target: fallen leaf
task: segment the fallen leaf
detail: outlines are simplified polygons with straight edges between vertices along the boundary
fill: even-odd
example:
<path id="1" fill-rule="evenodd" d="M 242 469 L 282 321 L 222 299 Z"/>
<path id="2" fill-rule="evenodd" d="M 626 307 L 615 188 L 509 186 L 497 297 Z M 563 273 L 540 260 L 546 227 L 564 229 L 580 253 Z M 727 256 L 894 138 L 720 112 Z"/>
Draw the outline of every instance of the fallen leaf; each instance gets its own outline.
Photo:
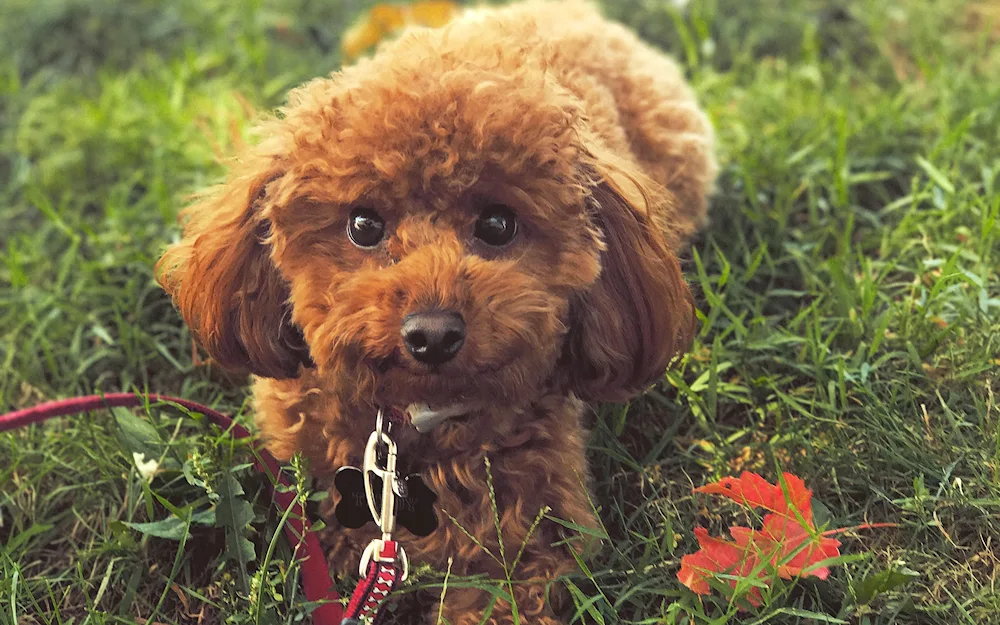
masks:
<path id="1" fill-rule="evenodd" d="M 758 535 L 762 537 L 757 543 L 774 546 L 771 562 L 783 579 L 790 579 L 800 576 L 814 576 L 824 580 L 830 575 L 829 567 L 813 567 L 818 562 L 839 556 L 840 541 L 817 534 L 811 524 L 805 527 L 796 519 L 771 513 L 765 517 L 762 530 Z"/>
<path id="2" fill-rule="evenodd" d="M 738 526 L 730 527 L 731 541 L 710 536 L 705 528 L 695 528 L 694 533 L 699 545 L 699 550 L 682 558 L 678 579 L 696 594 L 710 594 L 710 580 L 721 574 L 727 575 L 726 582 L 735 590 L 740 578 L 760 580 L 767 585 L 773 572 L 785 580 L 806 575 L 826 579 L 830 574 L 829 566 L 815 566 L 825 560 L 839 556 L 840 541 L 817 532 L 814 526 L 811 505 L 812 493 L 798 476 L 787 473 L 783 475 L 784 486 L 771 484 L 755 473 L 743 472 L 739 478 L 727 477 L 718 482 L 698 488 L 694 492 L 723 495 L 748 508 L 762 508 L 768 511 L 760 530 Z M 762 601 L 761 589 L 753 586 L 744 598 L 753 606 L 760 606 Z"/>
<path id="3" fill-rule="evenodd" d="M 709 580 L 720 572 L 745 578 L 751 575 L 760 562 L 753 550 L 747 549 L 739 544 L 710 536 L 707 529 L 698 527 L 694 532 L 700 548 L 696 553 L 687 555 L 682 558 L 678 579 L 695 593 L 705 595 L 710 594 Z M 758 606 L 762 603 L 759 589 L 755 588 L 748 593 L 747 599 L 753 605 Z M 731 579 L 727 582 L 735 589 L 737 580 Z M 732 531 L 746 528 L 731 528 Z M 757 576 L 761 576 L 762 570 Z"/>
<path id="4" fill-rule="evenodd" d="M 784 473 L 783 477 L 787 488 L 787 494 L 780 484 L 772 485 L 759 475 L 751 472 L 743 472 L 739 478 L 727 477 L 717 482 L 693 490 L 698 493 L 717 494 L 725 496 L 746 507 L 759 507 L 774 513 L 791 516 L 793 510 L 797 511 L 808 525 L 812 523 L 811 499 L 812 493 L 800 478 L 790 473 Z"/>

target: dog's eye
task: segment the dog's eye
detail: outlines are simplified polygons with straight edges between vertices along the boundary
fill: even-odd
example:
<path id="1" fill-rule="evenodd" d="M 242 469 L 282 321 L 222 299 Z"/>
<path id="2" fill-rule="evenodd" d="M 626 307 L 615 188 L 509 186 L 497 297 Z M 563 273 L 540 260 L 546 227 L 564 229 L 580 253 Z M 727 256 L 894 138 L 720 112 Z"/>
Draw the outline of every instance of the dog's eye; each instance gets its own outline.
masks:
<path id="1" fill-rule="evenodd" d="M 385 222 L 374 210 L 367 208 L 357 208 L 350 215 L 347 229 L 349 237 L 354 244 L 360 247 L 372 247 L 376 245 L 382 240 L 385 230 Z"/>
<path id="2" fill-rule="evenodd" d="M 499 247 L 510 243 L 514 238 L 517 232 L 517 222 L 514 212 L 509 208 L 503 205 L 496 204 L 488 207 L 479 215 L 475 225 L 474 236 L 489 245 Z"/>

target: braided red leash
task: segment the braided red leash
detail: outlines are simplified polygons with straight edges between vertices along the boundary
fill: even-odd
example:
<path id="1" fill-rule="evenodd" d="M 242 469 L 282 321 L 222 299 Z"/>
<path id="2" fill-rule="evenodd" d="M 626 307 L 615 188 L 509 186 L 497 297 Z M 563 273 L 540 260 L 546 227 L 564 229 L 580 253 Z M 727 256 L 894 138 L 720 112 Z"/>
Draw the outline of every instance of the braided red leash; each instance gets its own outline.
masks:
<path id="1" fill-rule="evenodd" d="M 359 622 L 364 619 L 373 619 L 377 624 L 380 607 L 389 594 L 401 580 L 403 576 L 403 572 L 397 564 L 398 558 L 398 544 L 394 541 L 384 541 L 382 552 L 368 564 L 366 574 L 358 584 L 345 611 L 343 625 L 347 625 Z"/>
<path id="2" fill-rule="evenodd" d="M 325 557 L 317 537 L 310 531 L 310 525 L 303 508 L 291 492 L 273 489 L 269 483 L 275 504 L 282 512 L 292 509 L 284 529 L 287 540 L 296 547 L 295 556 L 301 563 L 303 591 L 308 601 L 320 603 L 312 612 L 314 622 L 318 625 L 339 625 L 344 616 L 338 593 L 333 587 Z M 48 402 L 0 416 L 0 432 L 44 421 L 50 418 L 113 407 L 134 407 L 146 404 L 147 397 L 128 393 L 116 393 L 100 396 L 86 396 Z M 174 403 L 191 411 L 203 414 L 219 427 L 232 430 L 235 437 L 241 439 L 252 436 L 247 430 L 224 415 L 203 405 L 187 400 L 163 395 L 149 394 L 148 401 Z M 258 443 L 255 443 L 255 469 L 266 473 L 283 486 L 292 486 L 291 482 L 281 471 L 277 460 Z M 359 587 L 367 580 L 362 580 Z"/>

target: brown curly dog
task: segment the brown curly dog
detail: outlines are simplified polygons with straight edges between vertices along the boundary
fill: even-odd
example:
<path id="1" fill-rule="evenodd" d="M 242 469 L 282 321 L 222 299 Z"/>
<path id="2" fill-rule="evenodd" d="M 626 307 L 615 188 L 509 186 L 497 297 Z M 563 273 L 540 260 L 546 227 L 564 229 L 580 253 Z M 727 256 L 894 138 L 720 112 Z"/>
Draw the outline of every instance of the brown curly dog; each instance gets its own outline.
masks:
<path id="1" fill-rule="evenodd" d="M 183 240 L 166 250 L 157 272 L 200 344 L 221 367 L 253 374 L 257 424 L 278 459 L 301 451 L 325 480 L 340 466 L 359 463 L 378 405 L 407 409 L 428 431 L 407 428 L 397 433 L 402 473 L 418 472 L 438 497 L 439 528 L 426 537 L 399 534 L 411 560 L 443 567 L 453 557 L 453 573 L 504 576 L 501 566 L 466 534 L 498 554 L 498 538 L 488 493 L 486 458 L 491 461 L 501 535 L 509 557 L 527 540 L 513 585 L 518 614 L 529 623 L 558 623 L 560 595 L 550 582 L 576 567 L 556 523 L 546 519 L 528 536 L 539 509 L 585 527 L 596 523 L 588 495 L 583 402 L 626 400 L 662 376 L 672 358 L 689 347 L 695 324 L 693 301 L 674 253 L 705 220 L 707 194 L 715 176 L 711 126 L 675 64 L 585 3 L 533 1 L 500 9 L 469 12 L 441 29 L 416 29 L 381 47 L 374 57 L 293 91 L 287 108 L 261 126 L 262 140 L 232 165 L 228 180 L 188 209 Z M 334 569 L 351 575 L 374 529 L 346 531 L 328 513 L 325 539 Z M 490 597 L 474 589 L 451 588 L 443 612 L 454 625 L 478 624 Z M 497 605 L 488 622 L 512 623 L 511 606 Z"/>

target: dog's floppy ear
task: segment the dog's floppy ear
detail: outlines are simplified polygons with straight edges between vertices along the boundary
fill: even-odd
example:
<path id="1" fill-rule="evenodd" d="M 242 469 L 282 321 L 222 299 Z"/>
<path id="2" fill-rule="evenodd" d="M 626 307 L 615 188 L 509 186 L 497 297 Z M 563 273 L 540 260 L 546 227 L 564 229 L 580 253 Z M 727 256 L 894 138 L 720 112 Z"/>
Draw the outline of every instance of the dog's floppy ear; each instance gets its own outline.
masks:
<path id="1" fill-rule="evenodd" d="M 586 401 L 625 401 L 662 376 L 674 355 L 690 348 L 695 328 L 694 302 L 665 230 L 656 215 L 668 212 L 656 202 L 670 202 L 666 192 L 637 172 L 609 167 L 597 175 L 589 200 L 593 223 L 602 234 L 604 247 L 601 257 L 601 273 L 592 288 L 578 296 L 571 304 L 571 321 L 565 357 L 570 374 L 570 389 Z"/>
<path id="2" fill-rule="evenodd" d="M 250 156 L 249 161 L 239 164 L 226 183 L 210 192 L 183 212 L 187 219 L 182 240 L 167 249 L 156 268 L 157 279 L 172 298 L 199 343 L 219 365 L 230 371 L 272 378 L 296 378 L 300 365 L 312 363 L 300 330 L 291 323 L 288 286 L 273 264 L 265 240 L 269 235 L 270 224 L 259 210 L 269 182 L 281 174 L 272 158 Z"/>

